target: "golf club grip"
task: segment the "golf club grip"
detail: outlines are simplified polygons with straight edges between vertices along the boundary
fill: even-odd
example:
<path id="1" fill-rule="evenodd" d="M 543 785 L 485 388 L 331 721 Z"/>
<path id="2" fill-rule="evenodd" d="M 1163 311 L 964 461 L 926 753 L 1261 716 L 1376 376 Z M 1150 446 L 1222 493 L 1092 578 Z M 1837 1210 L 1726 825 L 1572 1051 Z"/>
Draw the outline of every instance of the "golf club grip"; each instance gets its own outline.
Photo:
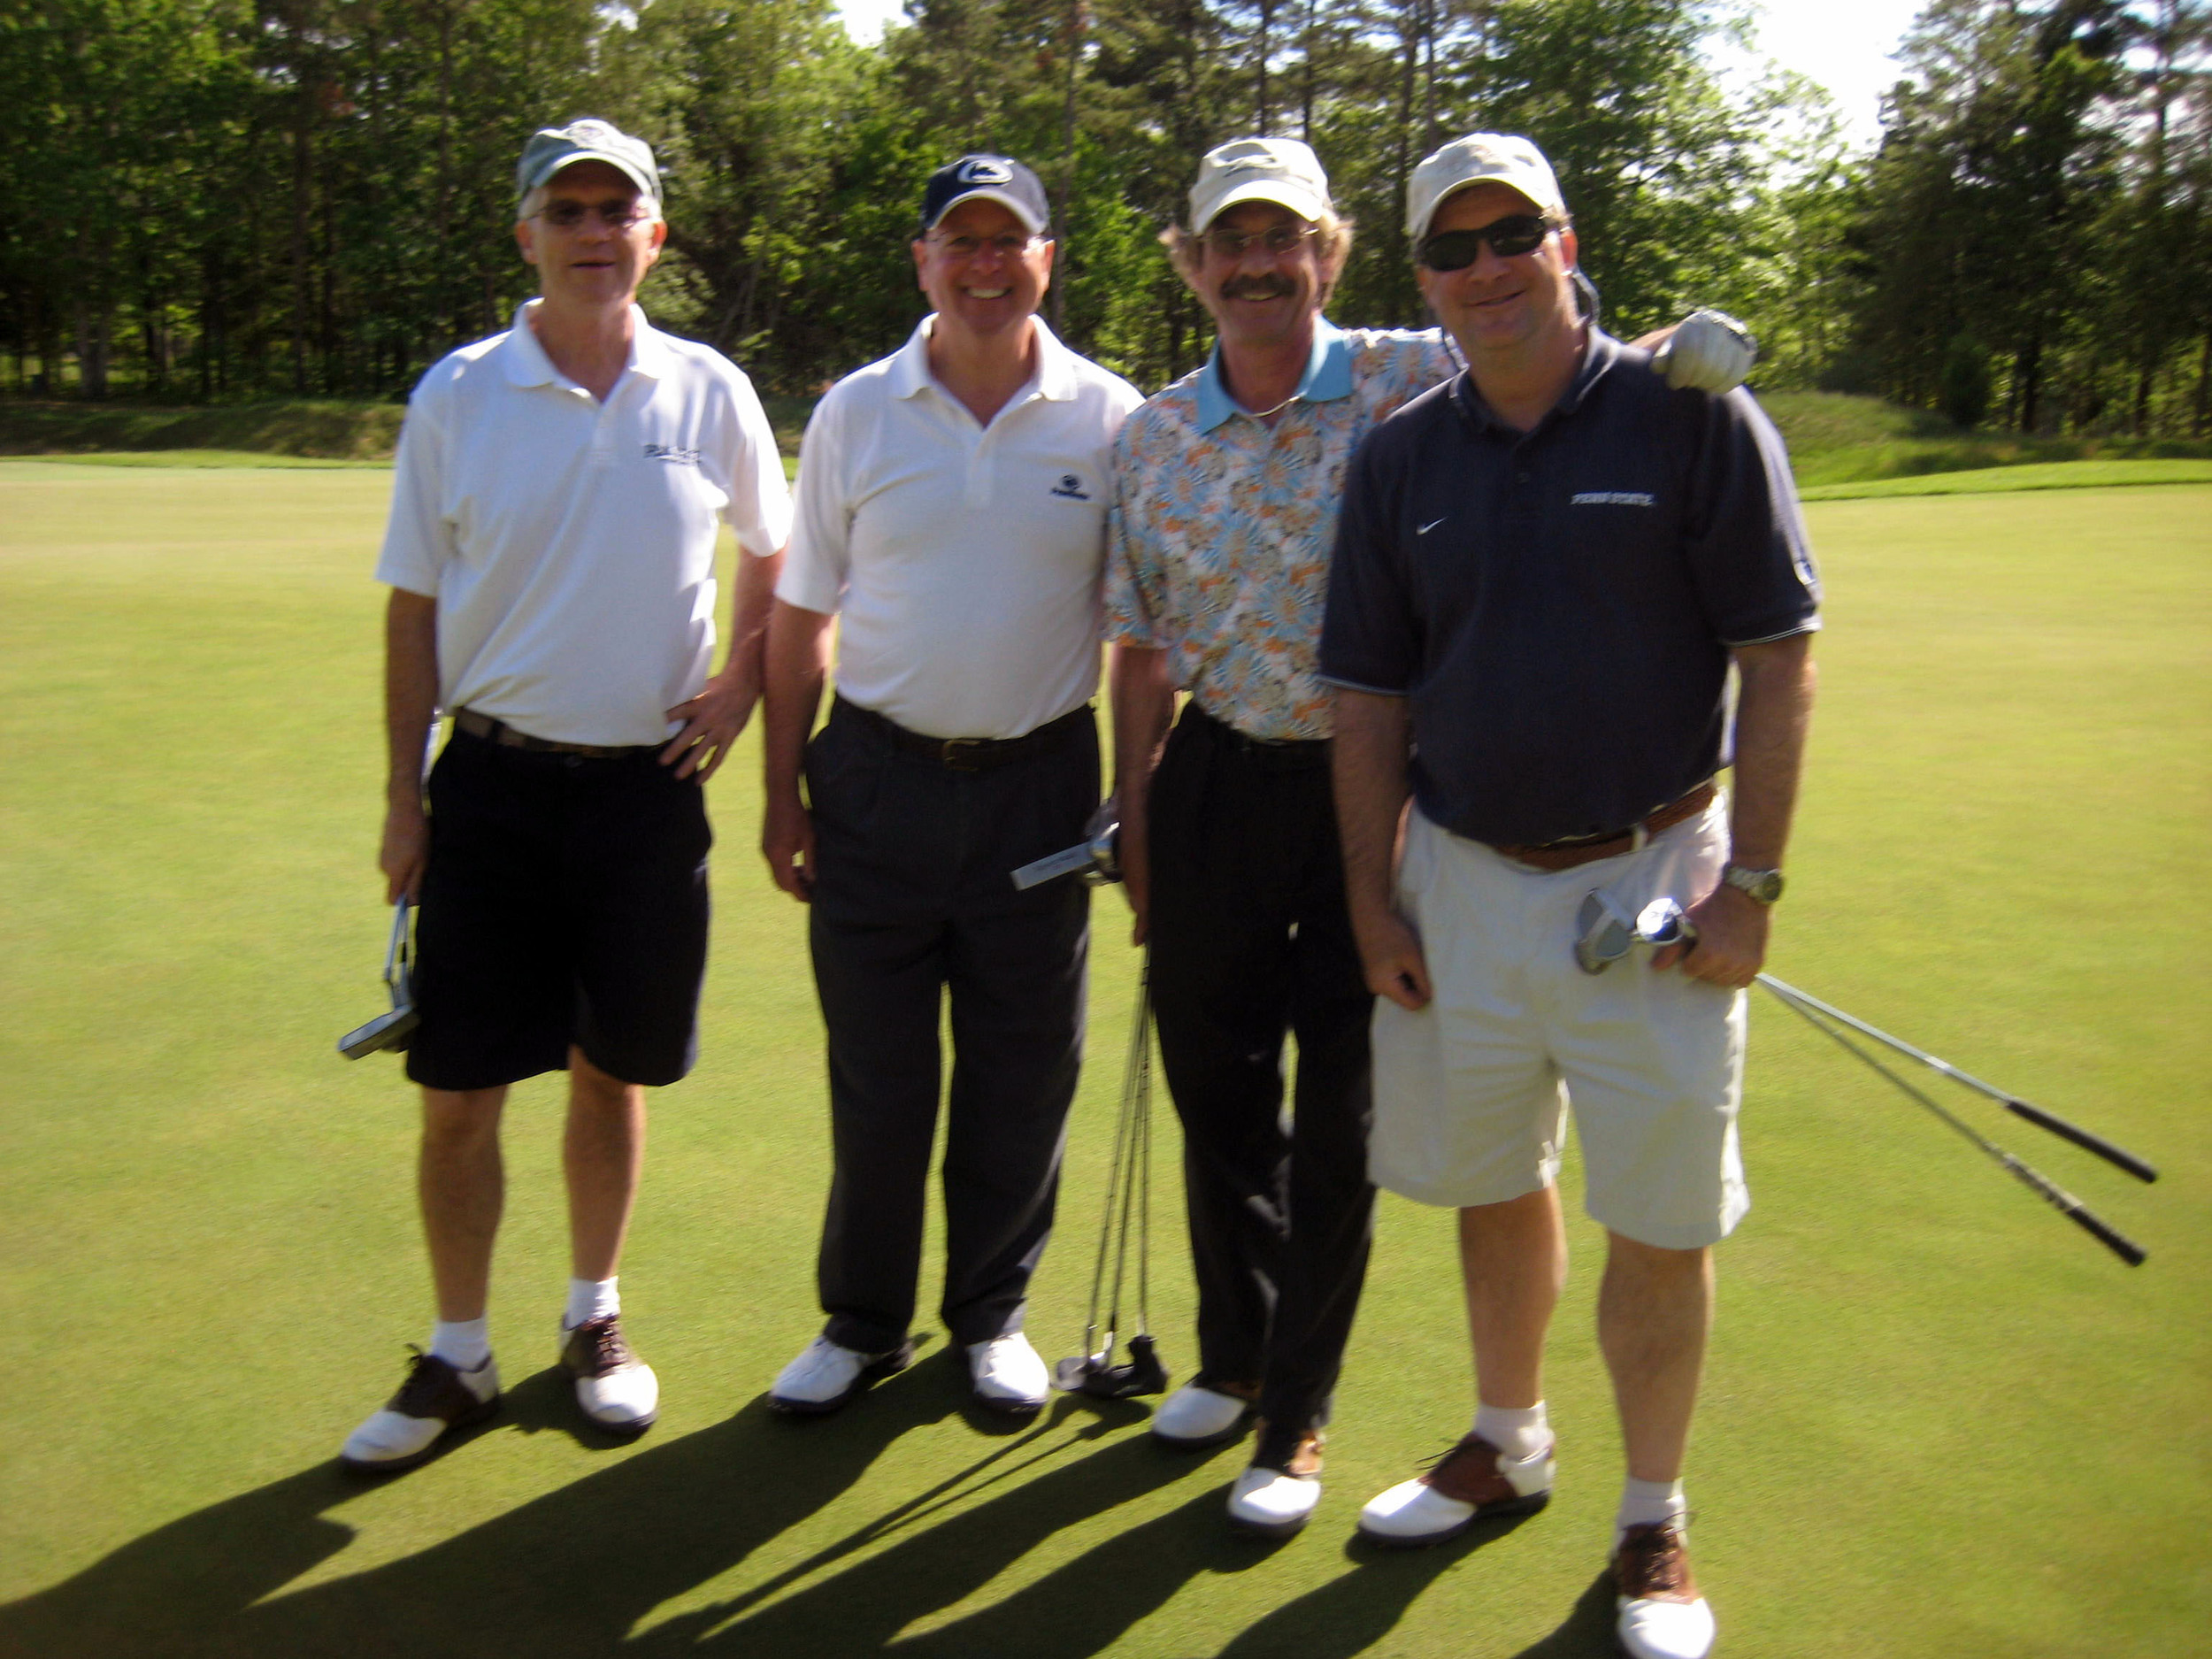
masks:
<path id="1" fill-rule="evenodd" d="M 2007 1097 L 2003 1104 L 2015 1115 L 2053 1133 L 2103 1159 L 2147 1184 L 2157 1181 L 2157 1170 L 2133 1154 L 2065 1119 L 2016 1097 Z"/>
<path id="2" fill-rule="evenodd" d="M 2001 1155 L 2005 1167 L 2053 1206 L 2101 1241 L 2131 1266 L 2139 1266 L 2147 1258 L 2146 1251 L 2089 1211 L 2078 1200 L 2009 1153 Z"/>

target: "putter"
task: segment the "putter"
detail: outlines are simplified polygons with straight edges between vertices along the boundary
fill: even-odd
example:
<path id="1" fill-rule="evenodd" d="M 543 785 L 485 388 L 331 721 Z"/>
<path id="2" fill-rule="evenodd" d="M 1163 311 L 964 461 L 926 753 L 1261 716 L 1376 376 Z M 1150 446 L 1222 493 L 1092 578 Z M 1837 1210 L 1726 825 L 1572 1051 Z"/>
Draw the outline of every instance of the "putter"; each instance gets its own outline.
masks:
<path id="1" fill-rule="evenodd" d="M 2135 1155 L 2059 1117 L 2016 1098 L 1763 972 L 1755 980 L 1783 1003 L 1959 1133 L 2132 1267 L 2145 1262 L 2147 1252 L 2103 1221 L 2057 1184 L 1985 1137 L 1847 1036 L 1846 1027 L 1883 1042 L 1963 1085 L 1996 1100 L 2018 1115 L 2146 1181 L 2156 1180 L 2156 1170 Z M 1696 933 L 1678 902 L 1666 896 L 1653 900 L 1632 922 L 1609 895 L 1594 891 L 1580 908 L 1575 950 L 1578 963 L 1586 972 L 1601 973 L 1640 944 L 1655 948 L 1695 943 Z"/>
<path id="2" fill-rule="evenodd" d="M 1087 885 L 1108 885 L 1122 879 L 1118 858 L 1119 823 L 1117 803 L 1110 799 L 1096 810 L 1086 827 L 1086 841 L 1010 872 L 1015 888 L 1023 891 L 1079 871 Z"/>
<path id="3" fill-rule="evenodd" d="M 1141 972 L 1111 1170 L 1087 1315 L 1079 1353 L 1056 1363 L 1052 1385 L 1062 1391 L 1115 1400 L 1165 1392 L 1169 1379 L 1148 1330 L 1148 1249 L 1150 1179 L 1150 1019 L 1148 972 Z M 1113 1356 L 1119 1337 L 1125 1278 L 1133 1233 L 1136 1249 L 1135 1333 L 1128 1339 L 1129 1361 L 1116 1364 Z"/>
<path id="4" fill-rule="evenodd" d="M 347 1033 L 338 1042 L 339 1052 L 349 1060 L 379 1051 L 404 1051 L 419 1018 L 411 996 L 409 918 L 411 901 L 403 895 L 396 906 L 383 975 L 393 1005 L 391 1010 Z"/>

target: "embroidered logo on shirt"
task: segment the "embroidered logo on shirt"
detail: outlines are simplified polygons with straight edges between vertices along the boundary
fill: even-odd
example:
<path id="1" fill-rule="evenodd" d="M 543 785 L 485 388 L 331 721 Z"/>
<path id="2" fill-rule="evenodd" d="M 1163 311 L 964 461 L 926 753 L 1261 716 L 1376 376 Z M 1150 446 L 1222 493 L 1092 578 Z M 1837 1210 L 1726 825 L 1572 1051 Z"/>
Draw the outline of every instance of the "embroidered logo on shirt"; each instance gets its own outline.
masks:
<path id="1" fill-rule="evenodd" d="M 1061 475 L 1058 484 L 1050 492 L 1052 495 L 1087 502 L 1092 497 L 1081 488 L 1079 476 L 1073 474 Z"/>
<path id="2" fill-rule="evenodd" d="M 1417 535 L 1425 535 L 1445 521 L 1445 518 L 1440 518 L 1417 526 Z"/>
<path id="3" fill-rule="evenodd" d="M 672 464 L 696 466 L 700 464 L 701 452 L 698 449 L 646 442 L 643 446 L 643 453 L 646 458 L 658 460 Z"/>
<path id="4" fill-rule="evenodd" d="M 1571 505 L 1611 505 L 1650 508 L 1655 505 L 1655 498 L 1651 493 L 1629 491 L 1588 491 L 1575 494 L 1571 498 Z"/>

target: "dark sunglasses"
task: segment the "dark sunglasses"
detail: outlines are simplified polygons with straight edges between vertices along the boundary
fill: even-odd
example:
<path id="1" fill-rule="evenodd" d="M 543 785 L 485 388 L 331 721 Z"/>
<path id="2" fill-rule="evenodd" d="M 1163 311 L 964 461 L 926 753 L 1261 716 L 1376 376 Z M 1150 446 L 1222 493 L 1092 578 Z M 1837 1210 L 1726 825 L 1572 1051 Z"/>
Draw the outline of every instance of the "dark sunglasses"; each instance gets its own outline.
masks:
<path id="1" fill-rule="evenodd" d="M 1522 214 L 1503 217 L 1479 228 L 1448 231 L 1431 236 L 1421 244 L 1417 256 L 1423 265 L 1438 272 L 1459 271 L 1474 263 L 1486 242 L 1502 258 L 1532 253 L 1556 226 L 1540 214 Z"/>

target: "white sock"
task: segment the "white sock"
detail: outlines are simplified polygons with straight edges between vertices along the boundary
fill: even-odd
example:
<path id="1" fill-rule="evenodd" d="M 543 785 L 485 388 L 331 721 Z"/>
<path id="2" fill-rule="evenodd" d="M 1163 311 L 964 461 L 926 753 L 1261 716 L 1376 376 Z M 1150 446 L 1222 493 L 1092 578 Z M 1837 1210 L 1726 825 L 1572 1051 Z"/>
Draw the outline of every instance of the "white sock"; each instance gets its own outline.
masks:
<path id="1" fill-rule="evenodd" d="M 1662 1523 L 1671 1524 L 1682 1530 L 1687 1512 L 1683 1484 L 1679 1479 L 1671 1482 L 1643 1481 L 1631 1477 L 1624 1480 L 1620 1508 L 1617 1517 L 1615 1541 L 1617 1548 L 1624 1531 L 1630 1526 Z"/>
<path id="2" fill-rule="evenodd" d="M 618 1278 L 611 1277 L 603 1280 L 595 1281 L 572 1277 L 563 1322 L 563 1330 L 572 1330 L 590 1319 L 618 1314 L 621 1307 L 618 1288 Z"/>
<path id="3" fill-rule="evenodd" d="M 1528 1409 L 1511 1409 L 1479 1404 L 1471 1432 L 1488 1441 L 1509 1459 L 1521 1462 L 1549 1447 L 1552 1440 L 1545 1403 L 1540 1401 Z"/>
<path id="4" fill-rule="evenodd" d="M 466 1321 L 435 1321 L 427 1351 L 461 1371 L 475 1371 L 490 1358 L 487 1316 Z"/>

